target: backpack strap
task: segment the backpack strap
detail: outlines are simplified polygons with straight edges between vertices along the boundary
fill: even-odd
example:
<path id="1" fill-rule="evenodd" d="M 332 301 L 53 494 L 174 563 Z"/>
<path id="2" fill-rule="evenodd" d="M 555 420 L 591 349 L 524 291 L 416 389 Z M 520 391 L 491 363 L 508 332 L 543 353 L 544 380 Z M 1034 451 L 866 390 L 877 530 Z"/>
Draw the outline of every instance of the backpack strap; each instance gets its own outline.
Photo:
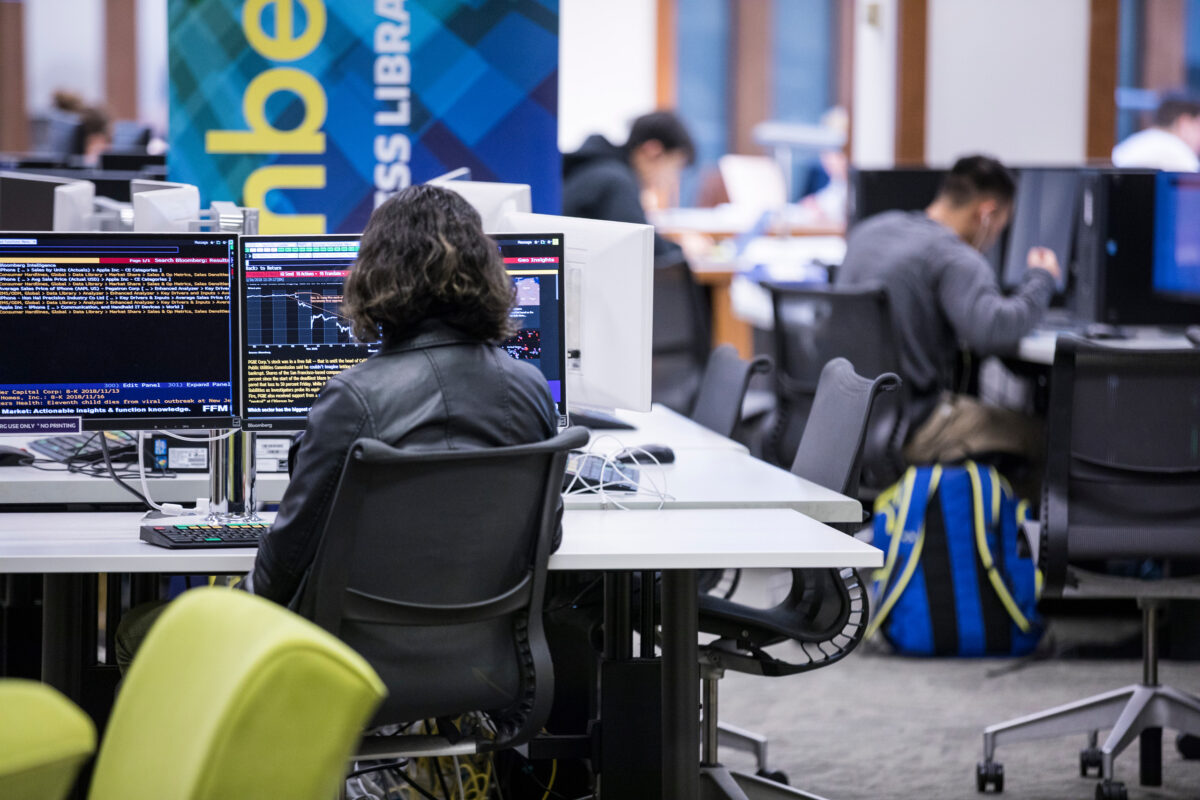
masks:
<path id="1" fill-rule="evenodd" d="M 972 484 L 975 539 L 980 558 L 993 589 L 1006 610 L 1022 633 L 1028 633 L 1032 626 L 1023 614 L 1005 584 L 996 566 L 994 558 L 987 540 L 987 529 L 984 518 L 981 478 L 978 465 L 969 459 L 965 464 Z M 993 509 L 997 501 L 999 482 L 993 478 Z M 992 519 L 998 519 L 998 510 Z"/>
<path id="2" fill-rule="evenodd" d="M 890 580 L 899 553 L 900 541 L 915 485 L 917 473 L 915 467 L 909 467 L 900 480 L 877 498 L 875 504 L 875 513 L 885 515 L 885 529 L 889 536 L 889 546 L 883 567 L 873 574 L 874 581 L 885 588 Z M 899 498 L 898 510 L 895 500 Z"/>
<path id="3" fill-rule="evenodd" d="M 892 535 L 887 559 L 881 573 L 884 578 L 884 587 L 881 591 L 881 596 L 886 595 L 875 616 L 870 621 L 864 637 L 869 639 L 882 625 L 910 581 L 919 563 L 925 539 L 925 515 L 923 515 L 917 533 L 917 537 L 901 573 L 893 586 L 888 587 L 887 582 L 898 558 L 900 542 L 907 528 L 908 514 L 915 483 L 916 469 L 910 467 L 904 478 L 905 487 L 900 512 L 897 516 L 897 528 Z M 931 471 L 926 497 L 927 503 L 933 498 L 942 475 L 942 466 L 934 465 Z"/>

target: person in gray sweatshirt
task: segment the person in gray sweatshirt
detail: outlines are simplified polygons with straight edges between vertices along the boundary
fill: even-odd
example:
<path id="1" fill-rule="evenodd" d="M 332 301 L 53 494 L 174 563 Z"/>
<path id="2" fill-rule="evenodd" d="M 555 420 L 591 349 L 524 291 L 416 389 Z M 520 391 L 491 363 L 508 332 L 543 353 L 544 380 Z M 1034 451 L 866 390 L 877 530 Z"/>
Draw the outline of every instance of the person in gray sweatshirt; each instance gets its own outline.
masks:
<path id="1" fill-rule="evenodd" d="M 900 372 L 907 389 L 905 460 L 915 464 L 957 460 L 981 453 L 1007 453 L 1038 459 L 1043 446 L 1038 426 L 1023 416 L 951 392 L 953 368 L 960 345 L 982 355 L 1013 352 L 1021 338 L 1037 324 L 1050 303 L 1061 271 L 1054 252 L 1044 247 L 1030 248 L 1023 283 L 1009 295 L 1003 294 L 992 267 L 982 254 L 993 245 L 1009 222 L 1016 188 L 1012 176 L 999 161 L 978 154 L 957 160 L 932 204 L 922 212 L 887 211 L 861 222 L 849 235 L 845 259 L 837 274 L 837 285 L 880 284 L 889 296 L 900 360 Z"/>

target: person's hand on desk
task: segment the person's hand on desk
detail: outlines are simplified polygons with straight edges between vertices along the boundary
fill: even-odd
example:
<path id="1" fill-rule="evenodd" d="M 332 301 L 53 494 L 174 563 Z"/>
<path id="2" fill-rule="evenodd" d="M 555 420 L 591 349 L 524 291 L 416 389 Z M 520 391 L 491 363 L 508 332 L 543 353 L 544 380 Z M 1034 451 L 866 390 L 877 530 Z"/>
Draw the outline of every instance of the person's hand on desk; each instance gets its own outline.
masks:
<path id="1" fill-rule="evenodd" d="M 1040 269 L 1049 273 L 1057 285 L 1061 282 L 1061 268 L 1058 262 L 1056 254 L 1050 248 L 1035 246 L 1030 249 L 1027 256 L 1027 266 L 1031 269 Z"/>
<path id="2" fill-rule="evenodd" d="M 715 240 L 711 236 L 695 231 L 680 231 L 674 238 L 680 245 L 688 262 L 693 264 L 712 259 L 716 244 Z"/>

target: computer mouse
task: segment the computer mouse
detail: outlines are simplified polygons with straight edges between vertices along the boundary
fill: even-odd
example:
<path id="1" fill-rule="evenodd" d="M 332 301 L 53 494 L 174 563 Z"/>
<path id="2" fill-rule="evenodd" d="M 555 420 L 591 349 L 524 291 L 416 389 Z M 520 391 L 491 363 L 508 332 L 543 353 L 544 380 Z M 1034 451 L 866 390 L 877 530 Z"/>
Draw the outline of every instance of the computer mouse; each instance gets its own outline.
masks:
<path id="1" fill-rule="evenodd" d="M 34 455 L 26 451 L 19 448 L 5 445 L 0 445 L 0 467 L 7 466 L 21 466 L 30 464 L 34 460 Z"/>
<path id="2" fill-rule="evenodd" d="M 623 463 L 631 463 L 651 465 L 656 464 L 666 464 L 673 463 L 675 459 L 674 451 L 668 446 L 660 444 L 645 444 L 634 447 L 626 448 L 617 454 L 616 459 Z"/>
<path id="3" fill-rule="evenodd" d="M 1084 336 L 1089 339 L 1100 340 L 1105 340 L 1124 339 L 1129 337 L 1119 328 L 1115 326 L 1103 323 L 1091 323 L 1086 326 L 1084 330 Z"/>

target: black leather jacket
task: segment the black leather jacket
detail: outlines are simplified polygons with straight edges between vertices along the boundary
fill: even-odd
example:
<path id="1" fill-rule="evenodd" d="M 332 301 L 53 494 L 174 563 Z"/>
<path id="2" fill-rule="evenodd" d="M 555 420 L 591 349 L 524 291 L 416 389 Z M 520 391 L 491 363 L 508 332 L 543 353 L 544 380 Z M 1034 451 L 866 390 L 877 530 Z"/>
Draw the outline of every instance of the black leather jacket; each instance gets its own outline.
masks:
<path id="1" fill-rule="evenodd" d="M 362 437 L 375 438 L 396 447 L 423 450 L 466 449 L 532 443 L 555 435 L 555 413 L 545 379 L 535 367 L 512 359 L 496 346 L 474 340 L 441 322 L 430 322 L 412 339 L 385 343 L 378 354 L 330 379 L 309 414 L 306 432 L 296 454 L 292 478 L 281 501 L 275 525 L 261 539 L 253 571 L 247 579 L 246 589 L 286 606 L 292 601 L 314 559 L 346 457 L 353 442 Z"/>

